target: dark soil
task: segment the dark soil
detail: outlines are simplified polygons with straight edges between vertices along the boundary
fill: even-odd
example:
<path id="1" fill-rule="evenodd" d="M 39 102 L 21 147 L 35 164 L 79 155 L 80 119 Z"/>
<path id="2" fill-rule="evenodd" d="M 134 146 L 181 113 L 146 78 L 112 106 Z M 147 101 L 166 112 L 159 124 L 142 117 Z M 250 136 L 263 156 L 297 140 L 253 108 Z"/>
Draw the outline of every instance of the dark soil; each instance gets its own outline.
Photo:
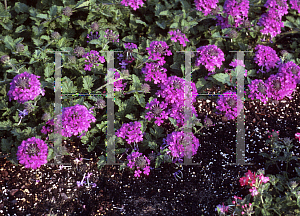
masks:
<path id="1" fill-rule="evenodd" d="M 236 128 L 235 120 L 229 121 L 213 113 L 215 107 L 214 98 L 209 101 L 201 100 L 194 105 L 198 108 L 199 118 L 203 121 L 206 115 L 212 119 L 215 126 L 202 130 L 203 135 L 196 135 L 200 142 L 200 147 L 193 161 L 202 164 L 193 166 L 182 166 L 183 178 L 176 180 L 172 174 L 179 169 L 174 165 L 163 164 L 161 168 L 151 170 L 150 175 L 139 179 L 135 178 L 129 170 L 119 171 L 119 166 L 105 166 L 99 171 L 97 167 L 97 155 L 87 152 L 86 147 L 79 140 L 69 141 L 65 144 L 70 154 L 62 159 L 64 163 L 71 163 L 71 167 L 60 170 L 58 166 L 43 166 L 35 171 L 19 166 L 15 166 L 4 158 L 0 160 L 1 165 L 0 176 L 0 215 L 45 215 L 49 214 L 66 215 L 190 215 L 217 215 L 215 209 L 217 205 L 236 195 L 244 197 L 248 194 L 248 188 L 241 188 L 238 181 L 248 169 L 255 171 L 264 167 L 265 159 L 257 155 L 261 151 L 268 152 L 269 150 L 265 143 L 268 135 L 266 131 L 279 130 L 281 138 L 288 137 L 293 139 L 300 121 L 299 114 L 300 106 L 299 84 L 292 100 L 286 99 L 277 103 L 270 102 L 266 106 L 258 101 L 245 102 L 245 136 L 247 162 L 254 163 L 253 166 L 226 165 L 234 162 Z M 82 180 L 83 174 L 92 171 L 91 181 L 97 184 L 96 188 L 77 187 L 76 182 Z M 292 151 L 299 157 L 299 143 L 294 138 Z M 81 157 L 91 160 L 83 160 L 76 169 L 74 159 Z M 272 167 L 266 170 L 266 174 L 275 174 L 279 171 Z M 288 170 L 294 170 L 295 162 L 291 162 Z M 290 171 L 292 178 L 295 173 Z"/>

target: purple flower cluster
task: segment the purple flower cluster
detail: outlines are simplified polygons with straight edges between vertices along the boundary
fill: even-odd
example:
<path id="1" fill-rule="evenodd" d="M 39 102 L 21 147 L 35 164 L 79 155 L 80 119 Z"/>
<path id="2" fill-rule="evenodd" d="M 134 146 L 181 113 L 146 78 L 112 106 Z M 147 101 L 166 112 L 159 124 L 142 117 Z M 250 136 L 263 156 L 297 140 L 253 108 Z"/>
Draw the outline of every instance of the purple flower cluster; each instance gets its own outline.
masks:
<path id="1" fill-rule="evenodd" d="M 138 48 L 136 44 L 132 43 L 124 43 L 125 50 L 126 49 L 131 49 L 129 50 L 136 49 Z"/>
<path id="2" fill-rule="evenodd" d="M 122 80 L 117 80 L 119 81 L 115 81 L 114 84 L 114 91 L 123 91 L 125 88 L 127 84 L 128 83 L 122 83 Z M 120 78 L 120 76 L 119 72 L 117 72 L 114 68 L 115 73 L 114 74 L 114 79 L 116 79 Z"/>
<path id="3" fill-rule="evenodd" d="M 235 27 L 239 27 L 242 23 L 243 25 L 245 18 L 246 20 L 248 16 L 249 6 L 249 1 L 247 0 L 226 0 L 224 4 L 224 11 L 227 15 L 227 18 L 230 14 L 234 19 L 235 23 Z"/>
<path id="4" fill-rule="evenodd" d="M 30 100 L 34 100 L 40 93 L 43 97 L 45 94 L 45 90 L 41 88 L 41 84 L 39 80 L 40 76 L 37 76 L 33 74 L 31 74 L 25 71 L 21 74 L 16 75 L 13 79 L 13 80 L 10 84 L 10 89 L 8 93 L 9 98 L 9 102 L 11 99 L 16 100 L 20 103 L 24 104 L 26 102 Z"/>
<path id="5" fill-rule="evenodd" d="M 159 126 L 165 121 L 162 119 L 168 119 L 168 113 L 167 106 L 168 104 L 162 101 L 163 102 L 158 101 L 157 98 L 154 98 L 152 101 L 145 106 L 145 109 L 149 109 L 149 112 L 146 113 L 145 118 L 146 119 L 149 121 L 151 121 L 154 117 L 155 119 L 155 123 Z"/>
<path id="6" fill-rule="evenodd" d="M 215 68 L 213 67 L 216 66 L 219 68 L 221 67 L 222 63 L 222 61 L 225 61 L 224 54 L 221 49 L 220 49 L 215 45 L 209 45 L 205 46 L 202 46 L 196 49 L 198 50 L 197 54 L 201 56 L 196 60 L 195 64 L 196 66 L 200 66 L 200 64 L 204 65 L 207 70 L 213 72 L 214 72 Z"/>
<path id="7" fill-rule="evenodd" d="M 195 5 L 197 10 L 203 12 L 204 14 L 204 16 L 206 16 L 210 14 L 211 14 L 212 10 L 212 9 L 216 9 L 217 7 L 217 2 L 218 4 L 219 0 L 211 0 L 213 1 L 205 0 L 194 0 Z"/>
<path id="8" fill-rule="evenodd" d="M 111 30 L 108 29 L 104 32 L 107 33 L 103 36 L 106 38 L 110 41 L 115 42 L 119 42 L 119 38 L 118 40 L 119 35 L 117 35 Z"/>
<path id="9" fill-rule="evenodd" d="M 292 61 L 289 61 L 289 62 L 281 64 L 280 65 L 278 69 L 278 71 L 279 73 L 290 74 L 293 76 L 293 80 L 295 80 L 298 85 L 300 82 L 300 67 Z"/>
<path id="10" fill-rule="evenodd" d="M 300 15 L 300 4 L 299 0 L 290 0 L 291 8 L 292 9 L 297 10 Z"/>
<path id="11" fill-rule="evenodd" d="M 33 137 L 32 137 L 25 140 L 23 140 L 21 144 L 18 148 L 17 155 L 17 159 L 19 160 L 20 164 L 24 164 L 25 168 L 29 168 L 36 169 L 43 165 L 47 163 L 48 150 L 48 146 L 47 145 L 43 140 Z"/>
<path id="12" fill-rule="evenodd" d="M 122 0 L 121 3 L 122 5 L 129 6 L 133 8 L 133 10 L 135 10 L 139 8 L 139 5 L 142 7 L 144 3 L 143 0 Z"/>
<path id="13" fill-rule="evenodd" d="M 180 44 L 184 46 L 182 47 L 186 47 L 186 45 L 185 40 L 186 42 L 190 42 L 189 41 L 186 37 L 184 33 L 180 33 L 182 32 L 179 30 L 176 31 L 170 31 L 169 34 L 174 37 L 171 37 L 171 39 L 172 41 L 177 42 L 178 39 L 180 43 Z"/>
<path id="14" fill-rule="evenodd" d="M 98 33 L 97 31 L 95 35 L 93 35 L 92 31 L 90 34 L 92 35 L 89 35 L 88 33 L 87 38 L 90 40 L 98 39 L 100 36 L 100 34 L 98 37 Z M 86 42 L 89 43 L 89 41 Z"/>
<path id="15" fill-rule="evenodd" d="M 216 18 L 213 18 L 213 20 L 217 20 L 216 26 L 217 24 L 217 26 L 221 26 L 221 29 L 230 28 L 231 26 L 228 22 L 228 15 L 224 18 L 222 15 L 218 14 L 217 13 Z"/>
<path id="16" fill-rule="evenodd" d="M 100 56 L 98 51 L 92 50 L 91 51 L 87 53 L 82 55 L 82 57 L 88 59 L 84 61 L 87 62 L 89 62 L 89 64 L 86 64 L 84 70 L 89 71 L 91 71 L 91 68 L 96 65 L 99 66 L 99 62 L 103 64 L 105 62 L 105 58 L 102 56 Z"/>
<path id="17" fill-rule="evenodd" d="M 254 62 L 260 66 L 261 66 L 265 67 L 267 72 L 269 72 L 271 68 L 277 67 L 279 67 L 275 64 L 280 62 L 280 58 L 277 55 L 275 50 L 268 46 L 261 45 L 257 45 L 255 49 L 256 51 L 254 59 Z M 257 73 L 260 71 L 263 73 L 265 72 L 261 70 L 260 69 Z"/>
<path id="18" fill-rule="evenodd" d="M 268 99 L 267 95 L 269 86 L 265 84 L 263 80 L 259 79 L 255 79 L 257 80 L 253 80 L 249 85 L 248 83 L 248 87 L 250 91 L 250 92 L 248 96 L 250 99 L 255 100 L 253 99 L 257 99 L 261 100 L 265 105 L 267 103 Z"/>
<path id="19" fill-rule="evenodd" d="M 167 135 L 167 138 L 164 138 L 164 145 L 167 145 L 169 150 L 171 150 L 166 154 L 170 154 L 175 160 L 183 158 L 185 155 L 189 158 L 196 154 L 199 147 L 200 146 L 199 141 L 193 134 L 192 132 L 188 133 L 186 133 L 182 131 L 175 131 Z"/>
<path id="20" fill-rule="evenodd" d="M 242 106 L 238 107 L 237 104 L 237 100 L 241 100 L 237 95 L 236 93 L 231 91 L 227 91 L 222 95 L 220 95 L 218 100 L 217 102 L 218 106 L 216 108 L 220 110 L 221 111 L 225 112 L 225 117 L 229 120 L 234 119 L 238 116 L 240 112 L 243 108 Z"/>
<path id="21" fill-rule="evenodd" d="M 150 160 L 144 155 L 141 154 L 143 153 L 136 152 L 132 152 L 131 154 L 127 156 L 127 158 L 129 161 L 130 162 L 126 165 L 132 169 L 133 169 L 135 165 L 136 168 L 134 176 L 136 177 L 140 177 L 141 172 L 142 174 L 142 170 L 145 175 L 149 175 L 150 171 Z"/>
<path id="22" fill-rule="evenodd" d="M 261 31 L 261 33 L 265 35 L 269 34 L 271 35 L 271 39 L 277 35 L 281 33 L 281 28 L 284 27 L 284 23 L 282 21 L 283 14 L 284 15 L 288 13 L 287 8 L 288 10 L 288 6 L 286 0 L 267 0 L 267 1 L 264 6 L 268 8 L 269 9 L 266 13 L 262 14 L 262 15 L 257 24 L 259 26 L 264 26 L 264 27 Z"/>
<path id="23" fill-rule="evenodd" d="M 162 41 L 154 41 L 150 43 L 150 47 L 147 47 L 146 49 L 148 52 L 150 61 L 151 60 L 158 60 L 157 64 L 158 63 L 161 67 L 166 61 L 163 59 L 165 58 L 161 55 L 167 56 L 171 56 L 172 54 L 173 53 L 169 50 L 168 50 L 169 48 L 166 42 Z"/>
<path id="24" fill-rule="evenodd" d="M 121 127 L 115 134 L 115 135 L 124 139 L 127 138 L 126 140 L 128 143 L 129 144 L 136 142 L 137 143 L 143 141 L 143 134 L 141 130 L 141 123 L 137 121 L 133 122 L 127 123 L 124 123 Z"/>
<path id="25" fill-rule="evenodd" d="M 285 97 L 287 96 L 290 99 L 292 99 L 292 93 L 295 91 L 296 87 L 296 82 L 293 78 L 293 75 L 290 73 L 279 73 L 275 75 L 273 73 L 266 81 L 266 85 L 270 86 L 269 87 L 268 89 L 268 93 L 267 93 L 269 98 L 273 98 L 275 100 L 281 100 Z"/>
<path id="26" fill-rule="evenodd" d="M 77 135 L 82 132 L 84 131 L 88 131 L 91 122 L 96 122 L 96 118 L 91 114 L 92 110 L 91 112 L 92 107 L 89 111 L 85 106 L 77 104 L 75 106 L 63 108 L 62 113 L 62 136 L 66 137 L 70 137 L 73 135 Z M 53 132 L 52 128 L 43 126 L 41 132 L 45 134 L 49 132 Z M 54 126 L 54 120 L 52 119 L 45 124 L 48 124 L 52 126 Z"/>
<path id="27" fill-rule="evenodd" d="M 167 71 L 168 70 L 163 67 L 162 68 L 159 64 L 153 62 L 149 63 L 146 63 L 146 65 L 141 71 L 145 76 L 145 81 L 151 81 L 153 80 L 155 84 L 162 82 L 167 79 L 167 75 L 166 73 Z"/>

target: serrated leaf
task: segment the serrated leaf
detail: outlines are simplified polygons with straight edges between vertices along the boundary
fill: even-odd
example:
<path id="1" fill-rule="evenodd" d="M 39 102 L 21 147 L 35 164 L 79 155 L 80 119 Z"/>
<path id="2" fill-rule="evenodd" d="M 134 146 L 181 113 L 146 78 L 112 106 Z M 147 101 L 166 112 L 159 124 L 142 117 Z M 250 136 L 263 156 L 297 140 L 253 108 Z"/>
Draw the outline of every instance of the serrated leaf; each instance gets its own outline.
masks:
<path id="1" fill-rule="evenodd" d="M 6 30 L 10 30 L 8 31 L 12 30 L 13 27 L 12 20 L 10 20 L 6 23 L 0 22 L 0 23 L 4 29 L 5 28 Z"/>
<path id="2" fill-rule="evenodd" d="M 165 19 L 164 21 L 163 19 L 161 23 L 157 21 L 156 22 L 156 23 L 160 28 L 165 29 L 166 27 Z"/>
<path id="3" fill-rule="evenodd" d="M 144 21 L 140 20 L 135 20 L 136 23 L 142 24 L 146 26 L 148 26 Z"/>
<path id="4" fill-rule="evenodd" d="M 148 144 L 149 148 L 153 150 L 157 150 L 158 148 L 158 146 L 156 142 L 150 141 Z"/>
<path id="5" fill-rule="evenodd" d="M 142 94 L 136 93 L 135 91 L 134 95 L 136 99 L 141 107 L 145 108 L 145 104 L 146 106 L 145 102 L 145 98 L 143 97 L 146 97 Z"/>
<path id="6" fill-rule="evenodd" d="M 178 28 L 178 23 L 172 23 L 170 27 L 170 29 L 173 28 Z"/>
<path id="7" fill-rule="evenodd" d="M 7 35 L 6 35 L 4 39 L 5 47 L 11 50 L 13 50 L 15 45 L 13 40 L 11 36 Z"/>
<path id="8" fill-rule="evenodd" d="M 16 2 L 14 8 L 14 9 L 18 14 L 21 13 L 27 13 L 29 12 L 28 9 L 29 8 L 26 4 L 18 2 Z"/>
<path id="9" fill-rule="evenodd" d="M 83 0 L 79 2 L 78 2 L 75 7 L 75 9 L 78 9 L 79 8 L 88 6 L 90 2 L 89 0 L 87 1 Z"/>
<path id="10" fill-rule="evenodd" d="M 20 33 L 27 30 L 25 26 L 24 25 L 20 25 L 22 26 L 17 27 L 15 31 L 15 33 Z"/>
<path id="11" fill-rule="evenodd" d="M 51 17 L 52 17 L 56 16 L 57 12 L 57 6 L 56 5 L 52 5 L 49 10 L 48 13 Z"/>
<path id="12" fill-rule="evenodd" d="M 61 79 L 63 79 L 63 80 L 61 84 L 62 84 L 62 91 L 60 92 L 65 93 L 76 93 L 77 91 L 77 87 L 75 86 L 74 85 L 72 81 L 67 77 L 65 77 Z"/>
<path id="13" fill-rule="evenodd" d="M 177 123 L 175 119 L 171 117 L 168 117 L 169 120 L 175 128 L 179 128 L 177 126 Z"/>
<path id="14" fill-rule="evenodd" d="M 230 84 L 230 78 L 229 74 L 225 73 L 217 73 L 219 74 L 215 74 L 214 73 L 213 78 L 220 82 L 224 84 L 227 83 L 225 84 Z"/>
<path id="15" fill-rule="evenodd" d="M 94 80 L 91 76 L 86 76 L 84 77 L 83 78 L 83 87 L 86 91 L 87 89 L 90 94 L 91 91 L 92 86 L 93 88 L 94 82 L 93 84 Z"/>
<path id="16" fill-rule="evenodd" d="M 54 70 L 51 64 L 48 63 L 46 67 L 44 72 L 44 76 L 47 78 L 52 76 L 54 72 Z"/>
<path id="17" fill-rule="evenodd" d="M 38 39 L 32 38 L 34 44 L 38 47 L 39 47 L 43 45 L 43 41 L 42 41 Z"/>

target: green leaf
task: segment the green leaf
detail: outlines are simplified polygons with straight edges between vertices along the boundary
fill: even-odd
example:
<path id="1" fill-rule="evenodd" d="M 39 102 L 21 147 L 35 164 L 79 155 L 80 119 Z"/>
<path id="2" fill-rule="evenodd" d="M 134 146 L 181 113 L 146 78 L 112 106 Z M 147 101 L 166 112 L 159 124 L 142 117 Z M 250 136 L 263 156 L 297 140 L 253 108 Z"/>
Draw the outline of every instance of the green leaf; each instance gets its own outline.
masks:
<path id="1" fill-rule="evenodd" d="M 27 29 L 24 25 L 20 25 L 22 26 L 17 27 L 15 31 L 15 33 L 20 33 L 27 30 Z"/>
<path id="2" fill-rule="evenodd" d="M 175 119 L 171 117 L 168 117 L 169 120 L 175 128 L 179 128 L 177 126 L 177 123 Z"/>
<path id="3" fill-rule="evenodd" d="M 135 20 L 136 23 L 142 24 L 146 26 L 148 26 L 144 21 L 140 20 Z"/>
<path id="4" fill-rule="evenodd" d="M 44 76 L 47 78 L 52 76 L 54 72 L 54 70 L 52 64 L 48 63 L 47 64 L 44 72 Z"/>
<path id="5" fill-rule="evenodd" d="M 168 10 L 166 10 L 159 13 L 160 16 L 166 15 L 164 16 L 169 16 L 170 15 L 170 11 Z"/>
<path id="6" fill-rule="evenodd" d="M 296 27 L 293 22 L 287 21 L 283 21 L 284 25 L 284 27 L 288 27 L 292 29 L 296 28 Z"/>
<path id="7" fill-rule="evenodd" d="M 178 28 L 178 23 L 172 23 L 170 27 L 170 29 L 173 28 Z"/>
<path id="8" fill-rule="evenodd" d="M 135 116 L 134 118 L 133 114 L 126 114 L 126 116 L 125 117 L 131 120 L 135 120 Z"/>
<path id="9" fill-rule="evenodd" d="M 157 150 L 158 148 L 158 146 L 156 142 L 150 141 L 148 144 L 149 148 L 153 150 Z"/>
<path id="10" fill-rule="evenodd" d="M 165 29 L 166 28 L 166 24 L 165 20 L 161 20 L 163 21 L 161 23 L 157 21 L 156 22 L 156 23 L 160 28 Z"/>
<path id="11" fill-rule="evenodd" d="M 212 34 L 212 38 L 220 38 L 221 36 L 219 32 L 218 31 Z"/>
<path id="12" fill-rule="evenodd" d="M 79 8 L 88 6 L 90 2 L 89 0 L 88 1 L 82 0 L 80 1 L 76 4 L 76 5 L 74 9 L 78 9 Z"/>
<path id="13" fill-rule="evenodd" d="M 106 165 L 106 157 L 103 155 L 102 155 L 98 157 L 99 161 L 97 163 L 98 169 L 100 169 L 104 166 Z"/>
<path id="14" fill-rule="evenodd" d="M 48 152 L 47 161 L 49 161 L 53 159 L 54 157 L 54 152 L 52 148 L 48 148 Z"/>
<path id="15" fill-rule="evenodd" d="M 42 35 L 40 38 L 45 40 L 48 41 L 51 39 L 50 37 L 46 35 Z"/>
<path id="16" fill-rule="evenodd" d="M 91 91 L 92 86 L 93 88 L 94 82 L 93 84 L 94 80 L 91 76 L 86 76 L 84 77 L 83 78 L 83 87 L 86 91 L 87 89 L 90 94 Z"/>
<path id="17" fill-rule="evenodd" d="M 28 9 L 29 8 L 26 4 L 18 2 L 16 2 L 14 8 L 14 9 L 18 14 L 21 13 L 27 13 L 29 12 Z"/>
<path id="18" fill-rule="evenodd" d="M 13 26 L 12 21 L 13 20 L 10 20 L 6 23 L 0 22 L 0 23 L 4 29 L 11 31 Z"/>
<path id="19" fill-rule="evenodd" d="M 199 78 L 196 84 L 196 88 L 199 89 L 203 87 L 203 85 L 204 87 L 207 82 L 204 78 L 200 78 L 200 80 Z"/>
<path id="20" fill-rule="evenodd" d="M 157 5 L 156 3 L 155 10 L 155 16 L 159 17 L 159 15 L 163 10 L 164 12 L 165 7 L 160 3 L 158 3 Z"/>
<path id="21" fill-rule="evenodd" d="M 55 17 L 57 13 L 57 9 L 58 10 L 56 5 L 52 5 L 49 10 L 48 13 L 50 16 L 51 17 Z"/>
<path id="22" fill-rule="evenodd" d="M 13 144 L 14 144 L 14 142 L 10 136 L 8 139 L 3 138 L 2 140 L 1 138 L 1 151 L 5 153 L 9 153 Z"/>
<path id="23" fill-rule="evenodd" d="M 43 19 L 48 19 L 48 15 L 46 14 L 38 14 L 36 17 Z"/>
<path id="24" fill-rule="evenodd" d="M 135 91 L 134 95 L 136 99 L 141 107 L 145 108 L 146 104 L 145 103 L 145 95 L 144 94 L 140 94 L 136 92 Z"/>
<path id="25" fill-rule="evenodd" d="M 65 77 L 62 78 L 62 91 L 60 92 L 65 93 L 75 93 L 77 92 L 77 88 L 69 78 L 65 76 Z"/>
<path id="26" fill-rule="evenodd" d="M 215 74 L 214 73 L 213 78 L 220 82 L 224 84 L 227 83 L 225 84 L 230 84 L 230 78 L 229 74 L 225 73 L 217 73 L 219 74 Z"/>
<path id="27" fill-rule="evenodd" d="M 5 47 L 11 50 L 11 51 L 14 50 L 15 45 L 13 40 L 11 36 L 7 35 L 6 35 L 4 39 Z"/>
<path id="28" fill-rule="evenodd" d="M 124 42 L 129 42 L 136 41 L 136 39 L 135 35 L 127 35 L 129 36 L 125 36 L 122 40 Z"/>
<path id="29" fill-rule="evenodd" d="M 38 39 L 32 38 L 33 42 L 37 47 L 41 47 L 43 45 L 43 41 L 42 41 Z"/>

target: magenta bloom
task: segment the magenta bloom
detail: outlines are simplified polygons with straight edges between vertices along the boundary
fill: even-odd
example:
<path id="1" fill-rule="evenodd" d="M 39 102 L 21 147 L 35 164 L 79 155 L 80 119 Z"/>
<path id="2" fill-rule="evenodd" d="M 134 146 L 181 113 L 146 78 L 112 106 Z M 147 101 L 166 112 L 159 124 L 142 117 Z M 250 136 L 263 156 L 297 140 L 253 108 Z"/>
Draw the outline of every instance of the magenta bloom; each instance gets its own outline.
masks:
<path id="1" fill-rule="evenodd" d="M 137 152 L 132 152 L 131 154 L 127 156 L 128 161 L 129 161 L 127 165 L 129 167 L 132 169 L 134 169 L 134 167 L 136 167 L 134 176 L 136 177 L 140 177 L 141 172 L 142 174 L 142 170 L 145 175 L 149 175 L 150 171 L 150 161 L 146 156 L 141 153 Z"/>
<path id="2" fill-rule="evenodd" d="M 265 67 L 267 72 L 269 72 L 271 68 L 277 67 L 279 66 L 275 64 L 279 64 L 280 60 L 280 59 L 277 55 L 275 50 L 270 47 L 262 45 L 257 45 L 255 49 L 256 50 L 257 50 L 255 54 L 254 61 L 259 66 Z M 261 69 L 260 71 L 264 73 Z"/>
<path id="3" fill-rule="evenodd" d="M 220 212 L 225 214 L 225 213 L 229 211 L 229 206 L 225 206 L 223 202 L 221 206 L 220 204 L 216 206 L 218 207 L 215 209 L 216 212 L 219 207 Z"/>
<path id="4" fill-rule="evenodd" d="M 282 17 L 278 15 L 278 12 L 273 10 L 270 10 L 266 13 L 262 14 L 257 24 L 258 26 L 262 26 L 265 27 L 261 30 L 259 31 L 263 34 L 266 35 L 270 34 L 271 35 L 271 39 L 277 35 L 281 33 L 281 28 L 284 27 L 284 23 L 282 21 Z"/>
<path id="5" fill-rule="evenodd" d="M 295 135 L 295 139 L 299 139 L 297 140 L 300 141 L 300 133 L 296 133 Z"/>
<path id="6" fill-rule="evenodd" d="M 110 41 L 115 42 L 119 42 L 119 37 L 118 39 L 119 35 L 115 34 L 112 30 L 107 29 L 105 32 L 106 34 L 103 36 L 106 38 Z"/>
<path id="7" fill-rule="evenodd" d="M 197 10 L 203 12 L 204 16 L 206 16 L 210 14 L 211 14 L 212 10 L 217 8 L 217 2 L 218 4 L 219 0 L 211 0 L 213 1 L 205 0 L 194 0 L 195 5 Z"/>
<path id="8" fill-rule="evenodd" d="M 221 67 L 222 63 L 222 61 L 225 61 L 224 54 L 221 49 L 220 49 L 215 45 L 209 45 L 205 46 L 202 46 L 196 49 L 198 50 L 197 54 L 201 56 L 196 60 L 195 65 L 199 67 L 201 63 L 208 71 L 214 72 L 215 70 L 215 66 L 219 68 Z"/>
<path id="9" fill-rule="evenodd" d="M 151 121 L 154 117 L 155 119 L 155 123 L 159 126 L 165 121 L 162 119 L 168 119 L 167 103 L 163 102 L 159 102 L 155 97 L 152 101 L 145 106 L 145 109 L 149 109 L 149 112 L 146 113 L 145 118 L 146 119 L 149 121 Z"/>
<path id="10" fill-rule="evenodd" d="M 137 45 L 133 43 L 124 43 L 124 47 L 127 49 L 131 49 L 130 50 L 134 49 L 138 49 Z"/>
<path id="11" fill-rule="evenodd" d="M 122 0 L 121 3 L 122 5 L 129 6 L 133 8 L 133 10 L 135 10 L 139 8 L 139 5 L 142 7 L 144 3 L 143 0 Z"/>
<path id="12" fill-rule="evenodd" d="M 184 46 L 182 47 L 186 47 L 186 45 L 185 40 L 186 42 L 190 42 L 189 41 L 186 37 L 184 33 L 180 33 L 182 32 L 179 30 L 175 30 L 177 31 L 170 31 L 169 34 L 174 37 L 171 37 L 171 39 L 172 41 L 177 42 L 178 39 L 180 43 L 180 44 Z"/>
<path id="13" fill-rule="evenodd" d="M 249 189 L 249 192 L 251 192 L 251 195 L 254 196 L 258 195 L 259 192 L 258 192 L 256 187 L 251 187 L 253 188 Z"/>
<path id="14" fill-rule="evenodd" d="M 296 87 L 296 83 L 295 79 L 293 79 L 293 74 L 279 73 L 275 75 L 273 73 L 266 81 L 266 85 L 270 86 L 268 88 L 267 94 L 269 98 L 272 98 L 276 100 L 281 100 L 285 97 L 287 96 L 290 99 L 292 99 L 292 93 L 295 91 Z"/>
<path id="15" fill-rule="evenodd" d="M 246 67 L 245 66 L 242 61 L 243 60 L 240 60 L 234 59 L 229 65 L 235 68 L 238 66 L 241 66 L 245 68 Z M 245 73 L 244 76 L 247 77 L 247 70 L 245 69 Z"/>
<path id="16" fill-rule="evenodd" d="M 137 121 L 136 122 L 124 123 L 121 127 L 115 134 L 115 135 L 124 139 L 127 138 L 126 140 L 128 143 L 129 144 L 136 142 L 137 143 L 143 141 L 143 134 L 141 130 L 141 123 Z"/>
<path id="17" fill-rule="evenodd" d="M 288 7 L 287 0 L 267 0 L 264 6 L 270 10 L 275 11 L 279 14 L 277 15 L 281 17 L 283 16 L 287 14 L 288 14 Z"/>
<path id="18" fill-rule="evenodd" d="M 290 0 L 291 8 L 292 9 L 297 10 L 300 15 L 300 5 L 298 0 Z"/>
<path id="19" fill-rule="evenodd" d="M 170 134 L 168 134 L 166 138 L 163 139 L 165 144 L 167 145 L 169 150 L 170 150 L 169 154 L 174 158 L 178 159 L 182 158 L 186 155 L 189 158 L 196 154 L 199 147 L 200 146 L 199 141 L 193 134 L 192 132 L 190 133 L 185 134 L 185 132 L 183 131 L 175 131 Z"/>
<path id="20" fill-rule="evenodd" d="M 122 84 L 123 80 L 117 80 L 119 81 L 115 81 L 114 84 L 114 91 L 123 91 L 125 88 L 127 84 L 128 83 L 123 83 Z M 115 68 L 114 70 L 115 71 L 114 75 L 114 79 L 119 79 L 120 77 L 120 75 L 118 71 L 117 72 Z"/>
<path id="21" fill-rule="evenodd" d="M 87 62 L 89 62 L 89 64 L 86 64 L 84 70 L 89 71 L 91 71 L 91 68 L 96 65 L 99 66 L 99 63 L 103 63 L 102 64 L 105 62 L 105 58 L 102 56 L 100 56 L 98 51 L 92 50 L 91 51 L 87 53 L 82 55 L 82 57 L 88 59 L 84 61 Z"/>
<path id="22" fill-rule="evenodd" d="M 225 0 L 224 7 L 224 12 L 229 16 L 230 14 L 233 18 L 235 22 L 235 27 L 238 27 L 248 18 L 249 2 L 248 0 Z"/>
<path id="23" fill-rule="evenodd" d="M 267 94 L 269 86 L 270 85 L 266 85 L 263 80 L 257 79 L 256 80 L 252 80 L 252 81 L 248 86 L 250 92 L 248 96 L 248 97 L 252 99 L 252 100 L 257 99 L 261 100 L 264 104 L 266 104 L 268 100 Z"/>
<path id="24" fill-rule="evenodd" d="M 22 73 L 15 76 L 10 84 L 10 89 L 7 95 L 9 96 L 9 101 L 11 101 L 11 99 L 16 100 L 20 103 L 24 104 L 26 102 L 30 100 L 34 100 L 40 93 L 43 97 L 45 94 L 45 90 L 41 88 L 41 84 L 39 80 L 40 76 L 37 76 L 33 74 L 31 74 L 26 71 Z"/>
<path id="25" fill-rule="evenodd" d="M 225 112 L 225 118 L 226 116 L 228 120 L 235 119 L 243 108 L 242 106 L 240 107 L 237 106 L 237 100 L 241 100 L 242 99 L 238 98 L 236 93 L 231 91 L 227 91 L 222 95 L 220 95 L 218 100 L 217 102 L 218 106 L 216 108 L 220 110 L 221 111 Z"/>
<path id="26" fill-rule="evenodd" d="M 29 168 L 36 169 L 43 165 L 47 163 L 48 150 L 48 146 L 47 145 L 43 140 L 33 137 L 32 137 L 25 140 L 23 140 L 21 144 L 18 148 L 17 155 L 17 160 L 18 158 L 20 164 L 24 164 L 25 168 Z"/>
<path id="27" fill-rule="evenodd" d="M 278 71 L 279 73 L 290 74 L 291 74 L 293 78 L 296 82 L 297 84 L 300 83 L 300 67 L 292 61 L 289 61 L 289 62 L 282 64 L 280 64 Z"/>
<path id="28" fill-rule="evenodd" d="M 145 67 L 143 69 L 142 67 L 141 74 L 142 72 L 145 76 L 145 81 L 153 81 L 155 85 L 156 84 L 162 82 L 164 82 L 167 78 L 167 73 L 166 75 L 167 69 L 164 68 L 157 63 L 152 62 L 150 63 L 146 63 Z"/>
<path id="29" fill-rule="evenodd" d="M 163 55 L 164 56 L 171 56 L 172 54 L 172 52 L 170 51 L 168 46 L 166 42 L 164 41 L 153 41 L 150 43 L 150 47 L 147 47 L 146 49 L 148 52 L 150 61 L 151 60 L 158 60 L 158 62 L 157 63 L 162 66 L 165 62 Z"/>

